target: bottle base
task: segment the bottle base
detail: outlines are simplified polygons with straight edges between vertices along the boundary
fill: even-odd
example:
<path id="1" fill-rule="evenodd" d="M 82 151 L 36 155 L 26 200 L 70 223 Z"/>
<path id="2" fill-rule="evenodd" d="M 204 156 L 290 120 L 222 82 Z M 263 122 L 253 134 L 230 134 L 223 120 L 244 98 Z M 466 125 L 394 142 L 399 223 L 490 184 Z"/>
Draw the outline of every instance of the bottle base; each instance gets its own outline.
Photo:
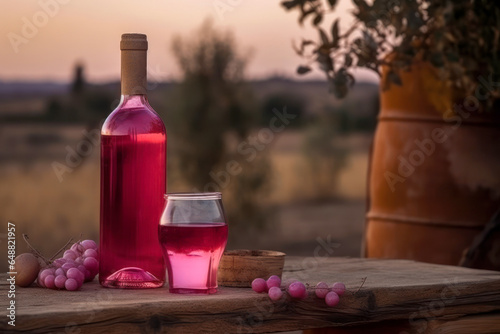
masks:
<path id="1" fill-rule="evenodd" d="M 112 288 L 137 289 L 150 288 L 158 288 L 163 286 L 164 282 L 158 279 L 150 273 L 140 268 L 134 267 L 128 267 L 120 270 L 116 272 L 104 279 L 100 280 L 100 284 L 105 287 Z"/>

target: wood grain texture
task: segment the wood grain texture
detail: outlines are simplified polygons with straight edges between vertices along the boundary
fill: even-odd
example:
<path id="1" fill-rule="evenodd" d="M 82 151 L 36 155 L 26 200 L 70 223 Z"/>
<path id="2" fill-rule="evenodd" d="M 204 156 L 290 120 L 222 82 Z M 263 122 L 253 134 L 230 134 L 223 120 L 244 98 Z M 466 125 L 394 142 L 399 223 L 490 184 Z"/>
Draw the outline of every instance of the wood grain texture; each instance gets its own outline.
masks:
<path id="1" fill-rule="evenodd" d="M 312 294 L 302 302 L 285 298 L 273 304 L 265 294 L 258 294 L 247 288 L 221 288 L 215 295 L 171 295 L 166 288 L 146 290 L 126 290 L 101 288 L 97 282 L 85 283 L 81 291 L 74 292 L 50 290 L 34 287 L 16 289 L 16 327 L 7 326 L 6 316 L 0 324 L 0 332 L 69 333 L 257 333 L 340 326 L 356 326 L 394 321 L 408 323 L 410 328 L 427 324 L 447 333 L 445 325 L 451 321 L 466 321 L 469 316 L 492 318 L 491 326 L 495 325 L 500 313 L 500 273 L 466 268 L 428 264 L 405 260 L 384 260 L 351 258 L 308 258 L 286 257 L 283 280 L 295 278 L 314 286 L 318 281 L 332 282 L 343 281 L 348 289 L 337 307 L 329 308 Z M 2 274 L 0 289 L 3 310 L 7 303 L 7 287 L 6 276 Z M 360 283 L 365 276 L 367 280 L 359 291 Z"/>

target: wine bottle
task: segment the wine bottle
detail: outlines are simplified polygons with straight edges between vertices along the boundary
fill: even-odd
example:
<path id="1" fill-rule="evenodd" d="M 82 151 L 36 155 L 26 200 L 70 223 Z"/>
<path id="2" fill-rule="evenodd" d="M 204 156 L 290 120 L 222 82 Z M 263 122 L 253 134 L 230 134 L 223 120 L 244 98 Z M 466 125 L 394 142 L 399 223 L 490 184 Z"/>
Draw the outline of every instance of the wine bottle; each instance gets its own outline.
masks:
<path id="1" fill-rule="evenodd" d="M 100 221 L 100 257 L 99 278 L 100 284 L 106 287 L 125 288 L 152 288 L 164 286 L 166 269 L 158 239 L 158 226 L 164 203 L 164 195 L 166 191 L 166 131 L 162 120 L 149 104 L 147 97 L 147 54 L 148 44 L 146 34 L 123 34 L 120 45 L 121 53 L 121 100 L 118 106 L 107 118 L 101 130 L 101 174 Z"/>

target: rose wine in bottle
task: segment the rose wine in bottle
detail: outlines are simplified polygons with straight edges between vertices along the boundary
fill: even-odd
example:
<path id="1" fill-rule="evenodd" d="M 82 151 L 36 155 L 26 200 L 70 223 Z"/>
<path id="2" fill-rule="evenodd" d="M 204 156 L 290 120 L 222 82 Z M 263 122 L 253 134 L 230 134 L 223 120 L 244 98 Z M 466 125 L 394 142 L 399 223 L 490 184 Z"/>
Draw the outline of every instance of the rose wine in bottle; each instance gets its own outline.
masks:
<path id="1" fill-rule="evenodd" d="M 116 288 L 154 288 L 163 286 L 165 280 L 166 270 L 158 237 L 158 226 L 164 203 L 164 195 L 166 191 L 166 133 L 164 123 L 148 103 L 146 91 L 147 85 L 146 71 L 147 61 L 146 57 L 148 44 L 145 34 L 124 34 L 120 43 L 121 55 L 121 100 L 119 106 L 108 116 L 101 130 L 101 165 L 100 242 L 99 281 L 102 286 Z"/>

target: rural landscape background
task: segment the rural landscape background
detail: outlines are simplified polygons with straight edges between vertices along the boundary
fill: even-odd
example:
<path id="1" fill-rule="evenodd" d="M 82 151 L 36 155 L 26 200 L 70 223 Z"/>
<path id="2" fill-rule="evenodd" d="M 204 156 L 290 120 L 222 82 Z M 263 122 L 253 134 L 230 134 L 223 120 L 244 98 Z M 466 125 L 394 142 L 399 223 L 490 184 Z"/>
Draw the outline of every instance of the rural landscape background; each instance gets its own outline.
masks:
<path id="1" fill-rule="evenodd" d="M 291 255 L 312 256 L 317 245 L 325 241 L 335 246 L 335 256 L 359 256 L 364 226 L 366 183 L 369 150 L 378 112 L 378 85 L 374 80 L 366 81 L 361 76 L 347 98 L 339 100 L 329 94 L 327 82 L 314 75 L 311 80 L 288 74 L 248 75 L 253 59 L 245 56 L 244 41 L 237 40 L 230 30 L 208 21 L 200 23 L 194 33 L 181 35 L 163 48 L 176 64 L 179 74 L 171 79 L 158 76 L 154 68 L 149 69 L 149 101 L 166 124 L 168 137 L 168 192 L 221 190 L 229 221 L 230 235 L 228 249 L 241 248 L 282 250 Z M 32 244 L 49 257 L 71 237 L 99 239 L 99 146 L 97 134 L 103 121 L 118 103 L 120 92 L 119 79 L 93 80 L 84 58 L 75 57 L 72 65 L 64 69 L 70 80 L 4 78 L 0 70 L 0 218 L 7 227 L 8 220 L 16 224 L 17 254 L 28 250 L 20 234 L 28 234 Z M 273 125 L 273 119 L 284 112 L 294 116 L 277 131 Z M 234 160 L 241 164 L 242 172 L 227 178 L 226 167 L 228 162 Z M 2 260 L 0 270 L 6 270 L 6 262 Z M 244 154 L 238 147 L 248 148 Z M 296 56 L 296 64 L 302 60 Z"/>

